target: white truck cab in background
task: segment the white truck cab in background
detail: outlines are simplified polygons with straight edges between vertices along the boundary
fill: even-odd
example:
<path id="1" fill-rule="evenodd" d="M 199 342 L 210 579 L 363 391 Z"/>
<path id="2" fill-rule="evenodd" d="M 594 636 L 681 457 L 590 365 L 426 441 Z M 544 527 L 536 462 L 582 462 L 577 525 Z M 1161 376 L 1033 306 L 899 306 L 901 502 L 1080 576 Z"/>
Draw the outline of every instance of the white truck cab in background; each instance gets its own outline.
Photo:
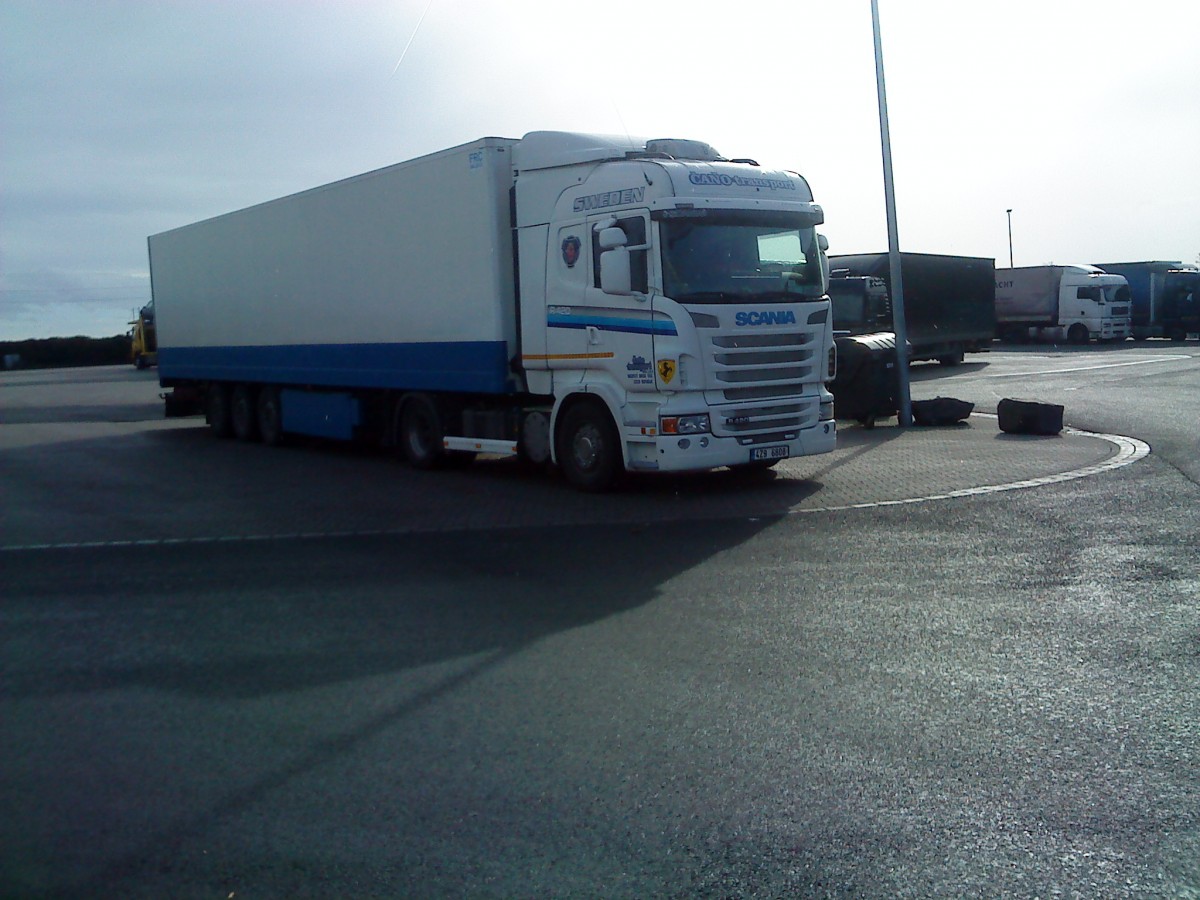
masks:
<path id="1" fill-rule="evenodd" d="M 1003 339 L 1019 341 L 1033 339 L 1085 344 L 1090 340 L 1105 342 L 1124 340 L 1130 336 L 1131 295 L 1126 279 L 1089 265 L 1044 265 L 1040 266 L 996 269 L 996 322 L 998 335 Z"/>

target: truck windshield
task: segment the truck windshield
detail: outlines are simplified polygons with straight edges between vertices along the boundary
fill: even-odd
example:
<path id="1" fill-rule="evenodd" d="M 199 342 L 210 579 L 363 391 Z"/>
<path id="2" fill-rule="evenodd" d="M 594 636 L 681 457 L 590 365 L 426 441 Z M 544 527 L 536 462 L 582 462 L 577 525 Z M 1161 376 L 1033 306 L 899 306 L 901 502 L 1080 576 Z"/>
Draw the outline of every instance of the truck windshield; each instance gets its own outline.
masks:
<path id="1" fill-rule="evenodd" d="M 719 219 L 697 218 L 668 218 L 661 220 L 663 289 L 666 296 L 683 303 L 794 302 L 799 299 L 820 297 L 823 293 L 823 283 L 815 230 L 811 225 L 799 225 L 747 218 L 728 220 L 723 217 Z"/>
<path id="2" fill-rule="evenodd" d="M 1103 300 L 1110 303 L 1118 303 L 1129 302 L 1131 297 L 1129 289 L 1126 285 L 1108 285 L 1103 288 Z"/>

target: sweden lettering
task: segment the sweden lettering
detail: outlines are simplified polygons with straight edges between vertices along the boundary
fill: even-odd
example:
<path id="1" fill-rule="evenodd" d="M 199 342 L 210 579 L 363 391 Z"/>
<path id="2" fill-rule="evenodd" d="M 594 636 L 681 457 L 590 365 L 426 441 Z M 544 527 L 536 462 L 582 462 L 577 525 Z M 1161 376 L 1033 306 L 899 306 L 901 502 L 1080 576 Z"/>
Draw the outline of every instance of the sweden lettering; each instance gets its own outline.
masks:
<path id="1" fill-rule="evenodd" d="M 644 187 L 635 188 L 590 195 L 578 198 L 574 201 L 573 210 L 577 212 L 600 209 L 616 206 L 620 206 L 642 201 L 645 191 Z"/>
<path id="2" fill-rule="evenodd" d="M 735 316 L 735 326 L 783 325 L 796 325 L 796 319 L 794 311 L 789 310 L 777 311 L 760 311 L 738 312 Z"/>

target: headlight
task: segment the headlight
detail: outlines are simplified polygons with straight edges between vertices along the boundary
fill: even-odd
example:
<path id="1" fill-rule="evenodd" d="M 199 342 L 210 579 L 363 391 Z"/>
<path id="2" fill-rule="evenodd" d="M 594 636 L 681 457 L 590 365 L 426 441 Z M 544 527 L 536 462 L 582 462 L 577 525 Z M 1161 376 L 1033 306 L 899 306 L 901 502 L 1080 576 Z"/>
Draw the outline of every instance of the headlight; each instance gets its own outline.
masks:
<path id="1" fill-rule="evenodd" d="M 705 414 L 665 417 L 660 418 L 661 434 L 693 434 L 708 433 L 711 429 L 709 415 Z"/>

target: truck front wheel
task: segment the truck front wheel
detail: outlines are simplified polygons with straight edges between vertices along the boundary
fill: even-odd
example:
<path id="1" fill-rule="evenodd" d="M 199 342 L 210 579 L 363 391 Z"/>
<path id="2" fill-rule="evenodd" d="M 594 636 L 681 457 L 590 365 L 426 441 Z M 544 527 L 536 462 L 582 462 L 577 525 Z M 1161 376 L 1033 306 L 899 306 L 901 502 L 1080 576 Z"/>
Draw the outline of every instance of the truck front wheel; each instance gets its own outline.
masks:
<path id="1" fill-rule="evenodd" d="M 590 492 L 600 492 L 610 489 L 615 482 L 622 460 L 617 433 L 607 410 L 595 403 L 581 403 L 570 408 L 565 415 L 559 431 L 558 462 L 567 480 L 577 488 Z"/>
<path id="2" fill-rule="evenodd" d="M 1072 344 L 1079 345 L 1083 345 L 1088 343 L 1090 335 L 1086 326 L 1077 322 L 1068 329 L 1068 341 Z"/>

